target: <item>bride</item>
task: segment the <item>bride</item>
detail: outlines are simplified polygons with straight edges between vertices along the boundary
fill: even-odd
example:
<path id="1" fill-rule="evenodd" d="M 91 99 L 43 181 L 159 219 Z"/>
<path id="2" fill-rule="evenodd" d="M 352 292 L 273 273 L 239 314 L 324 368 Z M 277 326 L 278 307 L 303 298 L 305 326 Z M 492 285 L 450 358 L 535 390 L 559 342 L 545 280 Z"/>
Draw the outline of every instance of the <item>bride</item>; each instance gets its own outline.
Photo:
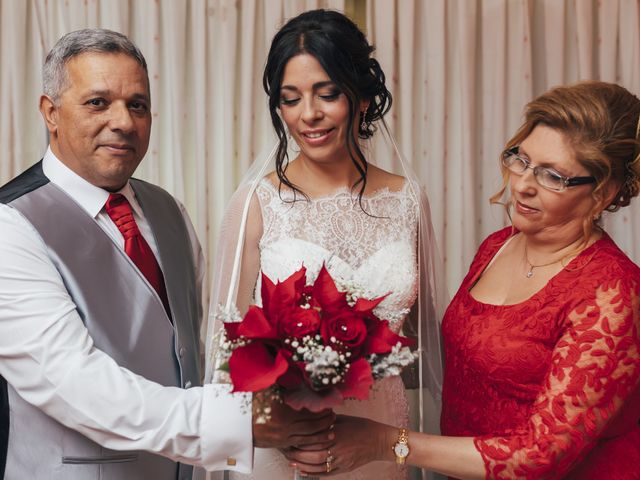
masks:
<path id="1" fill-rule="evenodd" d="M 374 135 L 375 125 L 390 109 L 392 98 L 379 63 L 370 56 L 373 50 L 355 23 L 336 11 L 315 10 L 304 13 L 286 23 L 272 40 L 263 79 L 274 127 L 280 142 L 266 159 L 257 160 L 230 203 L 222 229 L 213 281 L 212 306 L 235 304 L 243 314 L 251 303 L 260 303 L 260 270 L 274 281 L 283 280 L 304 265 L 309 283 L 314 281 L 323 263 L 337 282 L 355 287 L 371 298 L 388 295 L 375 312 L 388 321 L 395 332 L 406 331 L 417 337 L 428 359 L 419 363 L 418 386 L 428 389 L 431 406 L 439 400 L 441 376 L 441 355 L 437 319 L 442 291 L 436 288 L 435 248 L 426 197 L 398 152 L 395 162 L 401 169 L 399 176 L 379 168 L 365 158 L 365 141 Z M 368 401 L 348 401 L 336 412 L 364 416 L 380 422 L 408 426 L 410 417 L 409 400 L 401 377 L 390 377 L 377 382 Z M 275 450 L 256 449 L 253 475 L 231 474 L 231 478 L 270 480 L 293 478 L 292 468 L 282 454 Z M 327 459 L 327 470 L 335 470 L 337 479 L 407 479 L 405 467 L 382 463 L 369 465 L 340 476 L 340 461 Z M 207 337 L 208 357 L 207 381 L 215 380 L 215 321 L 211 321 Z M 291 142 L 296 148 L 290 159 Z"/>

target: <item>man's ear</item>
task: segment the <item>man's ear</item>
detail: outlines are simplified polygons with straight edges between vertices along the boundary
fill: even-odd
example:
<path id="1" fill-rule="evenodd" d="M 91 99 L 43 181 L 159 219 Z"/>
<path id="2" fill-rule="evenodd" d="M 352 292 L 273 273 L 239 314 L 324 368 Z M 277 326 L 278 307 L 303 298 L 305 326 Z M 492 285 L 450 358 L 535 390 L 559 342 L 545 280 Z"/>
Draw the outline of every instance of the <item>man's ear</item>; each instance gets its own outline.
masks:
<path id="1" fill-rule="evenodd" d="M 53 99 L 47 95 L 42 94 L 40 98 L 39 108 L 44 120 L 48 130 L 51 136 L 54 136 L 57 132 L 58 112 L 58 108 L 55 103 Z"/>

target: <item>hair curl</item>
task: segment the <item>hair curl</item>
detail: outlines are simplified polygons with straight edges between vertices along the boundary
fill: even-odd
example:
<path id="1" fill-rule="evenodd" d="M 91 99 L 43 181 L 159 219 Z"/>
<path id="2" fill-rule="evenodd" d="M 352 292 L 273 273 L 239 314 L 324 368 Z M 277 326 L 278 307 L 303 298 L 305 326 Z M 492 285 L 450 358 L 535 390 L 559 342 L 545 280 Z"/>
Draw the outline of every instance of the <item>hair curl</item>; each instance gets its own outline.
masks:
<path id="1" fill-rule="evenodd" d="M 280 103 L 280 91 L 285 68 L 291 58 L 301 54 L 310 54 L 318 61 L 329 77 L 347 98 L 349 109 L 346 143 L 347 151 L 361 177 L 354 186 L 361 184 L 358 197 L 361 204 L 366 182 L 367 162 L 354 134 L 354 121 L 358 121 L 358 137 L 362 139 L 370 138 L 376 130 L 374 122 L 382 118 L 391 108 L 392 96 L 385 84 L 385 75 L 377 60 L 371 57 L 374 47 L 369 44 L 365 36 L 349 18 L 336 11 L 319 9 L 305 12 L 290 20 L 277 32 L 272 41 L 263 75 L 263 87 L 269 98 L 269 107 L 272 123 L 279 140 L 276 156 L 276 170 L 280 183 L 304 195 L 286 176 L 286 169 L 289 163 L 287 151 L 288 145 L 286 130 L 278 112 Z M 361 101 L 368 101 L 368 106 L 364 114 L 357 111 Z"/>
<path id="2" fill-rule="evenodd" d="M 506 149 L 519 145 L 529 136 L 536 126 L 544 125 L 563 133 L 574 153 L 577 161 L 597 180 L 592 193 L 595 203 L 583 222 L 585 241 L 589 237 L 602 210 L 615 211 L 629 204 L 632 198 L 640 193 L 640 140 L 638 136 L 640 125 L 640 100 L 624 88 L 616 84 L 596 81 L 586 81 L 571 85 L 553 88 L 526 105 L 525 120 L 514 136 L 506 144 Z M 501 165 L 504 185 L 491 199 L 491 203 L 499 203 L 508 185 L 509 171 Z M 606 194 L 612 187 L 617 192 L 610 203 L 605 204 Z"/>

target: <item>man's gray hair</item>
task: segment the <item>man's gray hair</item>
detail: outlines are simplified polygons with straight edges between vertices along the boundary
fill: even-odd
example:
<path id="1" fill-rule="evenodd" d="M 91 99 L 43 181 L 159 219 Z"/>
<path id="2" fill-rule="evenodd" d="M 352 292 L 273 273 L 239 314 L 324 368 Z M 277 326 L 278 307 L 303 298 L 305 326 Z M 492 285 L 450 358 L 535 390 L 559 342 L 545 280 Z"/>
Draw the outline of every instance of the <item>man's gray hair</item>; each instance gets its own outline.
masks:
<path id="1" fill-rule="evenodd" d="M 89 52 L 100 53 L 123 53 L 135 59 L 144 69 L 148 73 L 146 61 L 139 48 L 124 35 L 111 30 L 94 28 L 78 30 L 67 34 L 60 38 L 48 54 L 43 67 L 43 85 L 44 93 L 56 102 L 67 86 L 68 79 L 66 67 L 66 62 L 70 59 L 81 54 Z"/>

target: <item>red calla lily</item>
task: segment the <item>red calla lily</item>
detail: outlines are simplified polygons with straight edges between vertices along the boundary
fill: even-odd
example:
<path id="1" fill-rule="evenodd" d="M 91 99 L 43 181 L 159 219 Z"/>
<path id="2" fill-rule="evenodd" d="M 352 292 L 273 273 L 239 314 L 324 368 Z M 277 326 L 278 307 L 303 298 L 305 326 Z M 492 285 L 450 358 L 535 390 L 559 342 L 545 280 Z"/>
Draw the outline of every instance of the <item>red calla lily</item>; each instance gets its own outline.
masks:
<path id="1" fill-rule="evenodd" d="M 229 364 L 230 376 L 234 386 L 233 392 L 253 392 L 265 389 L 276 383 L 279 377 L 285 373 L 289 368 L 289 364 L 284 350 L 279 350 L 275 356 L 268 350 L 265 344 L 258 342 L 252 342 L 246 345 L 236 348 L 233 352 L 229 360 Z"/>
<path id="2" fill-rule="evenodd" d="M 338 290 L 332 278 L 326 268 L 324 264 L 321 268 L 312 290 L 312 294 L 315 299 L 321 305 L 322 309 L 328 312 L 351 308 L 347 304 L 345 293 Z"/>
<path id="3" fill-rule="evenodd" d="M 278 339 L 278 334 L 276 326 L 272 324 L 271 320 L 267 317 L 262 309 L 254 305 L 251 305 L 244 318 L 237 329 L 237 333 L 242 336 L 249 339 L 256 339 L 260 338 L 267 339 Z"/>
<path id="4" fill-rule="evenodd" d="M 368 398 L 370 389 L 373 384 L 373 380 L 371 367 L 364 357 L 352 363 L 346 374 L 343 382 L 338 387 L 343 397 L 354 398 L 364 400 Z"/>
<path id="5" fill-rule="evenodd" d="M 369 300 L 362 298 L 358 298 L 353 308 L 355 312 L 366 314 L 370 314 L 388 295 L 384 295 L 375 299 Z"/>
<path id="6" fill-rule="evenodd" d="M 398 335 L 391 331 L 388 325 L 388 321 L 384 320 L 382 321 L 375 322 L 370 330 L 364 345 L 364 355 L 375 354 L 385 354 L 391 352 L 392 349 L 399 341 L 402 346 L 410 346 L 414 343 L 411 339 Z"/>

